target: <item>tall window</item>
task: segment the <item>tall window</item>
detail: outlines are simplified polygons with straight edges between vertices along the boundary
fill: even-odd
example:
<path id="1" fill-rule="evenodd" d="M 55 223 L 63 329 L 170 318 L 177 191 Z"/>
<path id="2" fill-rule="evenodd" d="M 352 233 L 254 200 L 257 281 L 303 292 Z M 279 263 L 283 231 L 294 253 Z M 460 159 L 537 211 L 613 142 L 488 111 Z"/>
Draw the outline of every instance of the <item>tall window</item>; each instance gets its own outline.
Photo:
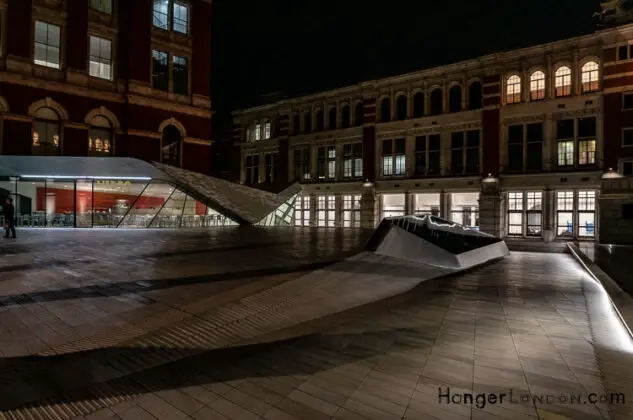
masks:
<path id="1" fill-rule="evenodd" d="M 173 56 L 172 79 L 173 77 L 173 93 L 184 95 L 189 95 L 188 61 L 187 57 Z"/>
<path id="2" fill-rule="evenodd" d="M 546 89 L 545 84 L 545 73 L 542 71 L 534 71 L 530 77 L 530 99 L 533 101 L 540 100 L 545 98 Z"/>
<path id="3" fill-rule="evenodd" d="M 588 190 L 590 191 L 578 191 L 578 237 L 595 237 L 596 207 L 596 191 Z"/>
<path id="4" fill-rule="evenodd" d="M 153 63 L 152 82 L 152 86 L 156 89 L 167 91 L 169 90 L 169 68 L 168 53 L 163 52 L 155 50 L 153 52 Z"/>
<path id="5" fill-rule="evenodd" d="M 479 156 L 480 142 L 480 130 L 471 130 L 466 133 L 466 148 L 465 153 L 466 169 L 466 173 L 472 174 L 480 172 Z"/>
<path id="6" fill-rule="evenodd" d="M 293 134 L 296 135 L 300 134 L 301 132 L 300 120 L 300 116 L 299 114 L 295 114 L 293 117 Z"/>
<path id="7" fill-rule="evenodd" d="M 32 140 L 32 151 L 34 155 L 58 155 L 60 146 L 60 119 L 57 113 L 52 108 L 41 108 L 36 112 L 33 125 Z"/>
<path id="8" fill-rule="evenodd" d="M 414 194 L 414 207 L 413 211 L 415 216 L 427 215 L 440 216 L 440 202 L 441 198 L 439 193 L 428 193 L 424 194 Z"/>
<path id="9" fill-rule="evenodd" d="M 109 120 L 102 116 L 97 116 L 90 122 L 90 126 L 88 142 L 88 147 L 89 155 L 94 156 L 110 156 L 112 153 L 112 129 Z"/>
<path id="10" fill-rule="evenodd" d="M 437 88 L 431 92 L 430 101 L 430 115 L 440 115 L 443 111 L 443 94 L 441 88 Z"/>
<path id="11" fill-rule="evenodd" d="M 479 173 L 479 157 L 480 135 L 479 130 L 472 130 L 465 133 L 463 132 L 453 132 L 451 135 L 451 172 L 455 174 L 468 173 Z"/>
<path id="12" fill-rule="evenodd" d="M 464 171 L 464 148 L 465 144 L 464 139 L 464 132 L 451 132 L 451 173 L 456 174 L 462 174 Z"/>
<path id="13" fill-rule="evenodd" d="M 542 165 L 543 149 L 543 123 L 532 123 L 525 125 L 513 125 L 508 127 L 508 164 L 507 169 L 511 171 L 530 170 L 534 170 L 541 169 Z"/>
<path id="14" fill-rule="evenodd" d="M 364 123 L 364 107 L 363 103 L 358 103 L 356 104 L 354 114 L 354 125 L 357 126 L 362 126 Z"/>
<path id="15" fill-rule="evenodd" d="M 405 205 L 406 198 L 406 194 L 382 194 L 382 218 L 401 216 L 405 215 L 406 207 L 406 203 Z"/>
<path id="16" fill-rule="evenodd" d="M 260 123 L 256 123 L 254 129 L 254 137 L 255 141 L 257 141 L 261 140 L 261 125 Z"/>
<path id="17" fill-rule="evenodd" d="M 543 144 L 544 140 L 543 123 L 532 123 L 526 125 L 526 138 L 527 142 L 526 147 L 526 157 L 525 168 L 528 170 L 538 170 L 542 169 L 543 157 Z"/>
<path id="18" fill-rule="evenodd" d="M 407 105 L 407 99 L 406 95 L 401 95 L 397 98 L 396 105 L 396 116 L 397 120 L 403 120 L 407 119 L 408 106 Z"/>
<path id="19" fill-rule="evenodd" d="M 478 229 L 479 223 L 479 193 L 451 193 L 451 204 L 450 215 L 451 221 L 462 225 L 471 229 Z"/>
<path id="20" fill-rule="evenodd" d="M 90 6 L 91 8 L 100 12 L 112 15 L 112 0 L 90 0 Z"/>
<path id="21" fill-rule="evenodd" d="M 562 97 L 571 95 L 571 69 L 566 66 L 562 66 L 556 70 L 555 75 L 555 87 L 556 97 Z"/>
<path id="22" fill-rule="evenodd" d="M 315 118 L 315 124 L 316 131 L 322 131 L 324 128 L 324 115 L 323 110 L 319 109 L 316 113 Z"/>
<path id="23" fill-rule="evenodd" d="M 311 180 L 311 160 L 310 147 L 305 148 L 295 149 L 294 154 L 295 176 L 295 180 Z"/>
<path id="24" fill-rule="evenodd" d="M 343 204 L 342 219 L 344 228 L 357 228 L 361 227 L 361 195 L 342 195 Z"/>
<path id="25" fill-rule="evenodd" d="M 335 179 L 336 177 L 336 150 L 335 146 L 330 146 L 327 150 L 327 175 L 328 179 Z"/>
<path id="26" fill-rule="evenodd" d="M 524 125 L 512 125 L 508 127 L 508 170 L 513 171 L 523 170 L 524 150 Z"/>
<path id="27" fill-rule="evenodd" d="M 573 166 L 574 162 L 574 119 L 557 120 L 557 138 L 558 160 L 558 166 Z"/>
<path id="28" fill-rule="evenodd" d="M 597 63 L 593 61 L 590 61 L 583 65 L 581 70 L 582 92 L 591 92 L 599 90 L 599 67 Z"/>
<path id="29" fill-rule="evenodd" d="M 336 219 L 336 197 L 333 195 L 329 195 L 325 196 L 317 196 L 317 225 L 320 227 L 334 227 Z"/>
<path id="30" fill-rule="evenodd" d="M 556 194 L 557 227 L 557 236 L 565 236 L 572 237 L 574 230 L 573 218 L 574 202 L 574 195 L 573 191 L 557 191 Z"/>
<path id="31" fill-rule="evenodd" d="M 265 183 L 270 184 L 276 181 L 276 177 L 276 170 L 275 172 L 277 162 L 277 158 L 276 154 L 271 153 L 267 153 L 265 156 Z"/>
<path id="32" fill-rule="evenodd" d="M 61 68 L 60 59 L 61 37 L 60 27 L 52 24 L 40 21 L 35 21 L 34 63 L 37 65 L 59 69 Z"/>
<path id="33" fill-rule="evenodd" d="M 427 176 L 439 174 L 440 170 L 440 156 L 441 152 L 440 145 L 440 134 L 434 134 L 427 136 L 420 136 L 416 137 L 415 154 L 415 174 L 419 176 Z"/>
<path id="34" fill-rule="evenodd" d="M 326 147 L 320 147 L 317 151 L 317 178 L 320 180 L 324 180 L 326 176 L 326 154 L 327 152 Z"/>
<path id="35" fill-rule="evenodd" d="M 169 165 L 180 166 L 181 146 L 182 139 L 180 131 L 174 125 L 169 125 L 164 129 L 162 141 L 161 162 Z"/>
<path id="36" fill-rule="evenodd" d="M 271 122 L 266 121 L 264 125 L 264 139 L 266 140 L 271 138 Z"/>
<path id="37" fill-rule="evenodd" d="M 468 109 L 471 110 L 481 109 L 483 106 L 483 97 L 482 86 L 481 82 L 476 81 L 471 83 L 468 90 Z"/>
<path id="38" fill-rule="evenodd" d="M 90 36 L 89 70 L 90 76 L 108 80 L 112 80 L 112 59 L 111 42 L 110 40 L 94 36 Z"/>
<path id="39" fill-rule="evenodd" d="M 306 133 L 310 133 L 312 130 L 312 116 L 310 112 L 311 111 L 309 111 L 304 114 L 304 121 L 303 132 Z"/>
<path id="40" fill-rule="evenodd" d="M 337 121 L 337 111 L 336 107 L 332 107 L 329 111 L 328 120 L 328 126 L 329 130 L 335 130 L 337 127 L 338 122 Z"/>
<path id="41" fill-rule="evenodd" d="M 246 163 L 245 167 L 246 171 L 246 184 L 250 185 L 254 185 L 259 183 L 259 155 L 251 155 L 246 157 Z"/>
<path id="42" fill-rule="evenodd" d="M 578 153 L 579 151 L 578 162 L 579 165 L 594 165 L 596 162 L 596 117 L 590 117 L 588 118 L 582 118 L 578 119 Z"/>
<path id="43" fill-rule="evenodd" d="M 153 23 L 155 27 L 164 30 L 171 30 L 183 34 L 188 34 L 189 14 L 189 10 L 187 5 L 173 0 L 154 0 L 153 5 Z"/>
<path id="44" fill-rule="evenodd" d="M 508 192 L 508 234 L 518 236 L 542 236 L 542 192 Z"/>
<path id="45" fill-rule="evenodd" d="M 390 98 L 386 97 L 382 99 L 380 106 L 380 122 L 389 122 L 391 118 L 391 107 Z"/>
<path id="46" fill-rule="evenodd" d="M 406 170 L 405 163 L 406 146 L 404 138 L 393 140 L 383 140 L 383 176 L 400 176 L 404 175 Z"/>
<path id="47" fill-rule="evenodd" d="M 362 147 L 362 143 L 356 143 L 354 144 L 347 144 L 343 146 L 343 178 L 358 178 L 363 176 Z"/>
<path id="48" fill-rule="evenodd" d="M 310 226 L 310 196 L 298 196 L 295 205 L 295 226 L 303 226 L 305 227 Z"/>
<path id="49" fill-rule="evenodd" d="M 449 112 L 457 112 L 461 111 L 462 107 L 462 90 L 459 85 L 455 85 L 450 88 L 449 93 Z"/>
<path id="50" fill-rule="evenodd" d="M 346 105 L 342 107 L 341 112 L 341 124 L 342 128 L 349 128 L 351 124 L 351 118 L 350 111 L 351 113 L 350 106 Z"/>
<path id="51" fill-rule="evenodd" d="M 512 75 L 507 79 L 506 86 L 506 101 L 508 104 L 512 104 L 521 102 L 521 78 L 516 75 Z"/>

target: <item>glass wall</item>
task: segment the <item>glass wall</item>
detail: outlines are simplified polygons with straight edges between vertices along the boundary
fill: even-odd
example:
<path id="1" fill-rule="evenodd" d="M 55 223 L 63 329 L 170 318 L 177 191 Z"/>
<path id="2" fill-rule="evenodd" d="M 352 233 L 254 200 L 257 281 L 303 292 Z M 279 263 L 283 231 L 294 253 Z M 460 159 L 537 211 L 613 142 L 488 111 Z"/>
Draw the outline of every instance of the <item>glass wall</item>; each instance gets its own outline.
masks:
<path id="1" fill-rule="evenodd" d="M 13 198 L 16 211 L 16 226 L 28 227 L 66 228 L 70 227 L 87 228 L 95 227 L 106 228 L 164 228 L 238 226 L 236 222 L 197 201 L 171 185 L 162 181 L 67 179 L 14 179 L 0 176 L 0 217 L 6 197 Z"/>
<path id="2" fill-rule="evenodd" d="M 440 193 L 426 193 L 422 194 L 414 194 L 414 215 L 419 216 L 423 215 L 427 215 L 440 216 L 440 199 L 441 201 Z"/>
<path id="3" fill-rule="evenodd" d="M 284 226 L 288 227 L 293 225 L 292 219 L 296 204 L 298 196 L 294 195 L 274 211 L 272 212 L 258 223 L 258 225 L 267 226 Z"/>
<path id="4" fill-rule="evenodd" d="M 478 230 L 479 222 L 479 208 L 478 204 L 479 198 L 479 193 L 451 193 L 451 206 L 450 213 L 451 221 L 472 229 Z"/>

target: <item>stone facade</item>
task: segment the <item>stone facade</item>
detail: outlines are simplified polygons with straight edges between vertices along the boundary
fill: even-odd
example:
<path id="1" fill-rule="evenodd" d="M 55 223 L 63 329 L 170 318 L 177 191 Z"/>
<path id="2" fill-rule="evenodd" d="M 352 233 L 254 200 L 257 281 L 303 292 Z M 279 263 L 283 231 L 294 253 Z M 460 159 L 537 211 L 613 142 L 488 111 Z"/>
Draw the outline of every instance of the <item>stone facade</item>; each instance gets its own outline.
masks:
<path id="1" fill-rule="evenodd" d="M 210 173 L 211 150 L 210 121 L 211 115 L 210 88 L 211 0 L 187 0 L 175 4 L 171 1 L 165 3 L 166 14 L 157 20 L 151 0 L 89 2 L 85 0 L 0 0 L 0 149 L 0 153 L 7 155 L 49 154 L 71 156 L 122 156 L 169 163 L 199 172 Z M 43 136 L 36 123 L 46 116 L 45 124 L 53 123 L 57 138 L 48 151 L 38 139 Z M 177 19 L 174 7 L 180 7 Z M 156 67 L 157 60 L 166 67 Z M 103 146 L 107 137 L 108 147 Z"/>

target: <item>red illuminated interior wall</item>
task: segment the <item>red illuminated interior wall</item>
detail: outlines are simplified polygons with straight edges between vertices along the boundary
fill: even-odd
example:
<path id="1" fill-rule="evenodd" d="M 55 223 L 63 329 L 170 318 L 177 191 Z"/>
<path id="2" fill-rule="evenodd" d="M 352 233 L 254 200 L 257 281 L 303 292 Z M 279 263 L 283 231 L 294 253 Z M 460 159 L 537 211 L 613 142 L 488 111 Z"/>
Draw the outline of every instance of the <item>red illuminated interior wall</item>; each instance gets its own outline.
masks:
<path id="1" fill-rule="evenodd" d="M 37 211 L 46 211 L 46 206 L 45 193 L 55 196 L 55 213 L 70 213 L 74 212 L 74 191 L 70 190 L 55 189 L 38 187 L 37 192 L 36 207 Z M 126 200 L 128 205 L 132 205 L 137 196 L 100 192 L 94 192 L 93 198 L 95 211 L 105 211 L 113 207 L 117 204 L 117 200 Z M 141 196 L 135 204 L 135 208 L 142 209 L 156 208 L 163 205 L 165 199 L 160 197 L 155 197 Z M 90 192 L 77 191 L 77 206 L 80 210 L 84 205 L 87 211 L 92 207 Z"/>

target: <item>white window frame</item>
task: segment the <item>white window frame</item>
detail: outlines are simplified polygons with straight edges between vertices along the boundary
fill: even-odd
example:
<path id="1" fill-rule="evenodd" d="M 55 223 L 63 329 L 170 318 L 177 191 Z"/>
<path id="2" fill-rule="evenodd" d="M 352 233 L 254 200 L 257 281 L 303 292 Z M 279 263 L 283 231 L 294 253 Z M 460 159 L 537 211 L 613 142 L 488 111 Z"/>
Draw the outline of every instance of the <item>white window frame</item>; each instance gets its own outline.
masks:
<path id="1" fill-rule="evenodd" d="M 89 55 L 88 59 L 89 63 L 89 76 L 109 81 L 113 80 L 113 71 L 114 67 L 112 58 L 113 54 L 112 47 L 112 42 L 110 39 L 90 34 L 89 37 Z M 105 57 L 101 55 L 101 50 L 103 46 L 103 43 L 110 43 L 110 57 Z M 97 40 L 99 45 L 99 51 L 93 52 L 92 48 L 93 44 L 93 39 Z M 93 62 L 97 67 L 97 71 L 93 73 Z M 107 75 L 103 74 L 106 67 L 108 70 Z M 94 57 L 97 60 L 93 60 Z"/>
<path id="2" fill-rule="evenodd" d="M 336 196 L 332 195 L 321 195 L 317 197 L 317 227 L 335 227 L 336 217 Z"/>
<path id="3" fill-rule="evenodd" d="M 513 104 L 520 103 L 522 100 L 521 96 L 522 92 L 521 85 L 522 81 L 520 76 L 513 74 L 508 77 L 506 81 L 506 104 Z"/>
<path id="4" fill-rule="evenodd" d="M 535 70 L 530 76 L 530 100 L 535 101 L 542 100 L 546 98 L 546 77 L 545 73 L 541 70 Z"/>
<path id="5" fill-rule="evenodd" d="M 61 60 L 62 31 L 62 26 L 41 20 L 35 20 L 33 28 L 33 61 L 35 65 L 57 69 L 61 69 L 62 65 Z M 38 42 L 36 36 L 38 24 L 46 25 L 47 38 L 45 43 Z M 56 27 L 59 31 L 59 45 L 49 44 L 49 33 L 51 27 Z M 40 60 L 36 57 L 37 49 L 37 45 L 43 46 L 46 53 L 45 61 Z M 57 49 L 57 64 L 49 60 L 49 54 L 51 48 L 54 54 L 54 49 Z"/>
<path id="6" fill-rule="evenodd" d="M 256 123 L 254 127 L 254 141 L 260 141 L 262 132 L 261 129 L 261 125 L 260 123 Z"/>
<path id="7" fill-rule="evenodd" d="M 336 179 L 336 146 L 329 146 L 326 150 L 326 159 L 327 167 L 326 169 L 327 173 L 326 177 L 331 180 Z"/>
<path id="8" fill-rule="evenodd" d="M 542 237 L 543 231 L 543 191 L 508 191 L 507 221 L 508 236 L 517 237 Z M 537 226 L 530 224 L 530 215 L 535 214 L 540 215 L 540 223 L 537 234 L 530 233 L 530 228 Z M 530 210 L 530 204 L 540 204 L 540 210 Z M 512 215 L 519 216 L 520 223 L 512 223 Z M 519 227 L 519 232 L 511 232 L 511 227 Z"/>
<path id="9" fill-rule="evenodd" d="M 191 5 L 187 2 L 175 0 L 154 0 L 152 3 L 152 23 L 153 27 L 163 31 L 173 32 L 184 36 L 188 36 L 190 32 L 191 18 Z M 167 23 L 166 27 L 156 24 L 156 13 L 155 4 L 166 1 L 167 1 Z M 175 29 L 176 26 L 180 27 L 182 24 L 176 25 L 175 22 L 176 18 L 175 14 L 176 6 L 184 8 L 186 11 L 186 19 L 184 22 L 185 27 L 185 32 Z M 164 16 L 162 12 L 159 15 Z M 178 18 L 179 22 L 182 19 Z"/>
<path id="10" fill-rule="evenodd" d="M 564 190 L 556 191 L 555 196 L 556 220 L 556 236 L 561 237 L 577 239 L 593 239 L 597 238 L 598 205 L 598 190 Z M 564 235 L 559 232 L 559 228 L 564 227 L 560 225 L 559 214 L 571 214 L 571 233 L 568 229 L 562 233 L 568 233 L 568 235 Z M 583 215 L 587 215 L 592 214 L 593 222 L 591 226 L 585 222 L 585 226 L 581 228 L 580 221 Z M 565 199 L 568 205 L 571 201 L 571 209 L 561 209 L 559 196 L 562 193 L 566 194 Z M 583 229 L 586 229 L 583 235 Z"/>
<path id="11" fill-rule="evenodd" d="M 357 194 L 353 195 L 343 195 L 342 198 L 342 216 L 341 214 L 342 226 L 345 228 L 361 228 L 361 195 Z"/>
<path id="12" fill-rule="evenodd" d="M 298 227 L 309 227 L 311 219 L 310 214 L 310 206 L 311 196 L 298 196 L 295 205 L 295 216 L 294 225 Z"/>
<path id="13" fill-rule="evenodd" d="M 595 60 L 590 60 L 584 64 L 581 68 L 581 88 L 583 93 L 595 92 L 599 90 L 599 80 L 600 74 L 599 69 L 599 65 Z M 589 84 L 588 88 L 584 87 Z"/>
<path id="14" fill-rule="evenodd" d="M 556 69 L 555 74 L 555 97 L 566 97 L 571 96 L 572 92 L 572 72 L 570 67 L 566 65 L 562 65 Z"/>
<path id="15" fill-rule="evenodd" d="M 271 138 L 271 122 L 267 121 L 264 125 L 264 139 L 267 140 Z"/>

